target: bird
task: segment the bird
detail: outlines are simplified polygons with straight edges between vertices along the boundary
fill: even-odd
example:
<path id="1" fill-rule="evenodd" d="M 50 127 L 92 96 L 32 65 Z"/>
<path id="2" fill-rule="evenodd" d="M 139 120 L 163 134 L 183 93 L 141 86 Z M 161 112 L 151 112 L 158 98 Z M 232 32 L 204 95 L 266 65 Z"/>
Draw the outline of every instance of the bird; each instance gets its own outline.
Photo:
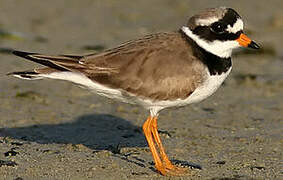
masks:
<path id="1" fill-rule="evenodd" d="M 167 155 L 158 132 L 157 120 L 159 115 L 162 110 L 172 107 L 180 107 L 194 103 L 197 103 L 207 98 L 215 92 L 221 85 L 231 71 L 232 67 L 231 55 L 233 49 L 240 47 L 246 47 L 256 49 L 261 48 L 258 44 L 245 35 L 243 30 L 244 26 L 242 18 L 234 9 L 227 7 L 219 7 L 215 8 L 207 8 L 194 15 L 180 28 L 174 31 L 150 34 L 143 37 L 128 41 L 114 48 L 107 49 L 101 52 L 84 55 L 46 55 L 39 53 L 32 53 L 21 51 L 13 51 L 14 55 L 24 58 L 44 66 L 30 70 L 13 72 L 7 74 L 23 79 L 30 80 L 44 79 L 46 78 L 70 81 L 91 91 L 99 95 L 119 101 L 132 104 L 137 104 L 149 111 L 149 115 L 142 127 L 143 131 L 154 161 L 156 171 L 165 176 L 180 176 L 192 173 L 186 168 L 178 166 L 171 162 Z"/>

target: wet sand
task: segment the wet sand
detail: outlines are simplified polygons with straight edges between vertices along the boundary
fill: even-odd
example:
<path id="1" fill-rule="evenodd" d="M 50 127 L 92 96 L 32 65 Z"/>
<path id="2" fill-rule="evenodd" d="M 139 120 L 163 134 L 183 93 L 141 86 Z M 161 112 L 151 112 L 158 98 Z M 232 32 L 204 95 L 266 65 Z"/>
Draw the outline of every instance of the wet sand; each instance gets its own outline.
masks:
<path id="1" fill-rule="evenodd" d="M 119 1 L 109 0 L 61 1 L 12 0 L 1 1 L 0 12 L 0 161 L 0 179 L 22 179 L 26 180 L 35 179 L 205 179 L 221 180 L 264 179 L 283 179 L 282 167 L 283 93 L 283 51 L 282 47 L 283 35 L 283 1 L 275 0 L 268 3 L 264 0 L 252 1 L 213 1 L 205 0 L 198 2 L 186 0 L 182 1 L 158 0 L 133 1 L 127 0 Z M 261 51 L 239 50 L 233 54 L 233 71 L 219 90 L 211 97 L 201 103 L 177 109 L 169 109 L 162 112 L 159 119 L 159 129 L 168 154 L 175 163 L 191 168 L 195 175 L 182 177 L 164 177 L 155 172 L 152 157 L 142 132 L 141 127 L 149 113 L 142 108 L 113 101 L 93 94 L 70 83 L 52 80 L 26 81 L 5 76 L 7 72 L 30 69 L 38 65 L 13 56 L 8 53 L 13 49 L 53 54 L 86 54 L 113 47 L 125 41 L 155 32 L 176 30 L 185 23 L 191 15 L 207 7 L 225 6 L 234 7 L 246 22 L 246 33 L 263 47 Z"/>

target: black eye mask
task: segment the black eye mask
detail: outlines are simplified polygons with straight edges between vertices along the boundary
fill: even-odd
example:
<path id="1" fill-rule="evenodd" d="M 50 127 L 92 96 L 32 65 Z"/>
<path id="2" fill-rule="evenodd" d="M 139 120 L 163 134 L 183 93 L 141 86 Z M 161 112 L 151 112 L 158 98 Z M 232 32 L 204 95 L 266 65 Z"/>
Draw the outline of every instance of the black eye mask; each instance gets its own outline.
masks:
<path id="1" fill-rule="evenodd" d="M 199 37 L 208 41 L 221 40 L 219 41 L 237 40 L 242 32 L 243 31 L 239 31 L 236 33 L 231 33 L 226 31 L 226 30 L 229 24 L 232 27 L 240 17 L 237 12 L 236 12 L 232 9 L 228 9 L 224 17 L 218 21 L 214 23 L 209 26 L 197 26 L 193 31 L 193 33 L 199 36 Z"/>
<path id="2" fill-rule="evenodd" d="M 210 27 L 211 31 L 213 31 L 215 33 L 220 34 L 224 33 L 226 28 L 228 28 L 226 27 L 228 26 L 223 23 L 219 22 L 217 22 L 213 23 Z"/>

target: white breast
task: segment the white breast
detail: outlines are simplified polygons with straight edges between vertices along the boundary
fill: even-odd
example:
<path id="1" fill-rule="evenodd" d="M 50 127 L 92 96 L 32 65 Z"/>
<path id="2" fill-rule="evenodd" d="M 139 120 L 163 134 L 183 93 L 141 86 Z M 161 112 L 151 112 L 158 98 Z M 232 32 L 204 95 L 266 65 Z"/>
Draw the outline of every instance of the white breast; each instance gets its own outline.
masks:
<path id="1" fill-rule="evenodd" d="M 229 74 L 232 68 L 231 68 L 225 73 L 220 74 L 222 75 L 212 75 L 214 76 L 208 75 L 208 76 L 207 80 L 191 94 L 187 99 L 188 103 L 196 103 L 201 101 L 205 99 L 211 95 L 217 90 L 227 77 Z"/>

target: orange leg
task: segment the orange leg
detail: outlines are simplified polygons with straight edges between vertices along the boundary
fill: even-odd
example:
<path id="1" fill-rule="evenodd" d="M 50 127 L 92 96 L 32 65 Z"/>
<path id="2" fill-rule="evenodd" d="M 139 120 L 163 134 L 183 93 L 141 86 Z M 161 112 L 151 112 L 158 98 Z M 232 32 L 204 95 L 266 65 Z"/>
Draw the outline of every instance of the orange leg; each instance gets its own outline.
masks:
<path id="1" fill-rule="evenodd" d="M 158 133 L 157 122 L 157 117 L 154 117 L 152 123 L 152 129 L 151 129 L 154 139 L 157 144 L 158 148 L 159 148 L 162 160 L 163 160 L 166 165 L 170 165 L 172 164 L 169 159 L 162 144 L 160 137 Z"/>
<path id="2" fill-rule="evenodd" d="M 153 157 L 155 164 L 156 169 L 163 175 L 179 176 L 182 175 L 186 174 L 187 172 L 185 168 L 177 167 L 173 165 L 166 154 L 159 135 L 158 133 L 157 126 L 157 117 L 153 117 L 153 118 L 149 116 L 146 121 L 143 125 L 143 130 Z M 157 149 L 158 147 L 160 154 L 160 156 Z M 157 148 L 156 147 L 157 144 Z"/>
<path id="3" fill-rule="evenodd" d="M 157 117 L 154 117 L 152 123 L 152 128 L 151 130 L 155 141 L 159 149 L 162 161 L 163 161 L 163 165 L 165 169 L 167 175 L 173 175 L 178 176 L 183 175 L 188 173 L 186 168 L 184 168 L 178 167 L 172 164 L 167 155 L 164 148 L 159 135 L 158 132 L 157 121 Z"/>
<path id="4" fill-rule="evenodd" d="M 160 158 L 157 150 L 155 146 L 151 132 L 151 130 L 152 118 L 149 116 L 146 121 L 143 125 L 143 131 L 147 141 L 149 147 L 153 157 L 155 164 L 156 169 L 163 174 L 164 170 L 162 162 Z"/>

